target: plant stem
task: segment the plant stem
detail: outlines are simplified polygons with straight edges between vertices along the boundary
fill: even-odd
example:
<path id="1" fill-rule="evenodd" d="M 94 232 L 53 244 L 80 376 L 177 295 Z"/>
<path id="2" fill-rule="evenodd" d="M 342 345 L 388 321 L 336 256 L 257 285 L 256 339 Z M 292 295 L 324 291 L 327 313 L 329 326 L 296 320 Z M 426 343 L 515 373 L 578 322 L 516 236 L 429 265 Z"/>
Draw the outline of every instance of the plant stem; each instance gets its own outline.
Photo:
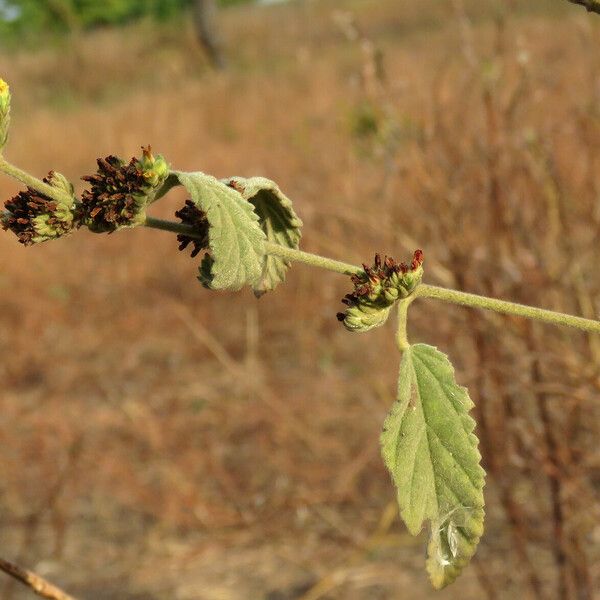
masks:
<path id="1" fill-rule="evenodd" d="M 424 284 L 420 284 L 410 298 L 411 302 L 414 298 L 433 298 L 465 306 L 490 310 L 500 313 L 518 316 L 553 324 L 567 326 L 589 332 L 600 333 L 600 321 L 570 315 L 553 311 L 455 290 Z M 267 254 L 278 256 L 287 260 L 301 262 L 316 267 L 342 274 L 349 275 L 362 272 L 363 268 L 358 266 L 298 250 L 281 246 L 271 242 L 265 242 L 265 250 Z M 147 216 L 145 226 L 199 238 L 202 237 L 190 226 Z M 403 305 L 401 301 L 399 310 L 407 310 L 408 304 Z M 403 339 L 397 343 L 405 343 Z"/>
<path id="2" fill-rule="evenodd" d="M 173 232 L 179 234 L 184 234 L 190 237 L 200 239 L 202 236 L 194 230 L 192 226 L 184 224 L 181 224 L 170 221 L 147 216 L 145 221 L 144 226 L 165 231 Z"/>
<path id="3" fill-rule="evenodd" d="M 36 178 L 5 160 L 3 156 L 0 156 L 0 171 L 22 182 L 27 186 L 52 199 L 60 203 L 72 203 L 73 199 L 69 194 L 42 181 Z"/>
<path id="4" fill-rule="evenodd" d="M 301 262 L 313 266 L 341 274 L 350 275 L 362 272 L 364 268 L 347 263 L 324 257 L 310 253 L 281 246 L 270 242 L 265 242 L 265 249 L 268 254 L 278 256 L 285 259 Z"/>
<path id="5" fill-rule="evenodd" d="M 593 320 L 539 308 L 455 290 L 425 284 L 421 284 L 414 292 L 415 297 L 438 299 L 465 306 L 487 309 L 500 313 L 523 317 L 548 323 L 567 326 L 590 332 L 600 333 L 600 321 Z"/>
<path id="6" fill-rule="evenodd" d="M 348 275 L 361 272 L 363 268 L 339 261 L 302 251 L 289 248 L 270 242 L 265 242 L 265 250 L 267 254 L 278 256 L 287 260 L 302 262 L 306 264 L 338 273 Z M 201 239 L 203 236 L 197 233 L 192 226 L 177 223 L 148 216 L 146 219 L 145 226 L 152 228 L 163 230 L 186 235 L 193 238 L 197 238 Z"/>
<path id="7" fill-rule="evenodd" d="M 398 326 L 396 336 L 396 342 L 398 347 L 401 352 L 409 348 L 410 344 L 408 340 L 407 329 L 407 324 L 408 308 L 415 296 L 410 296 L 406 298 L 398 301 Z"/>

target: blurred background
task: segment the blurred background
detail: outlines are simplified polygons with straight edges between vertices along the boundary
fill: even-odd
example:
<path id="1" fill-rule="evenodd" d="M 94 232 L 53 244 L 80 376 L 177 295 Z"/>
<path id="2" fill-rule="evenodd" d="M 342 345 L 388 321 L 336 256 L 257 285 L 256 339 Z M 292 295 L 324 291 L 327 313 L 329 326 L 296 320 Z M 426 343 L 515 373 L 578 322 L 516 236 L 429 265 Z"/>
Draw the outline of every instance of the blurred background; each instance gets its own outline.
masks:
<path id="1" fill-rule="evenodd" d="M 412 539 L 397 518 L 393 488 L 379 455 L 379 433 L 394 394 L 399 357 L 394 345 L 392 324 L 364 335 L 347 333 L 334 318 L 351 283 L 346 278 L 294 264 L 284 286 L 256 301 L 248 290 L 235 294 L 208 292 L 195 280 L 199 261 L 177 251 L 175 235 L 141 228 L 108 236 L 81 232 L 65 240 L 24 249 L 9 232 L 0 237 L 0 555 L 40 573 L 82 599 L 271 600 L 438 598 L 592 599 L 600 597 L 600 337 L 422 300 L 412 306 L 410 338 L 439 346 L 456 363 L 458 380 L 471 389 L 487 477 L 487 530 L 472 566 L 448 589 L 434 594 L 424 571 L 426 533 Z M 186 1 L 3 0 L 0 4 L 0 75 L 12 85 L 13 119 L 7 159 L 41 177 L 56 168 L 83 189 L 80 177 L 95 171 L 95 158 L 113 153 L 128 159 L 149 143 L 179 170 L 202 170 L 218 177 L 263 175 L 278 182 L 305 223 L 302 248 L 355 263 L 370 262 L 376 250 L 406 260 L 417 246 L 425 251 L 426 281 L 596 318 L 600 312 L 600 18 L 560 0 L 335 0 L 220 4 L 215 10 Z M 176 189 L 152 212 L 169 219 L 186 197 Z M 15 600 L 32 596 L 1 574 L 0 599 Z M 17 183 L 2 177 L 0 190 L 3 201 L 20 190 Z"/>

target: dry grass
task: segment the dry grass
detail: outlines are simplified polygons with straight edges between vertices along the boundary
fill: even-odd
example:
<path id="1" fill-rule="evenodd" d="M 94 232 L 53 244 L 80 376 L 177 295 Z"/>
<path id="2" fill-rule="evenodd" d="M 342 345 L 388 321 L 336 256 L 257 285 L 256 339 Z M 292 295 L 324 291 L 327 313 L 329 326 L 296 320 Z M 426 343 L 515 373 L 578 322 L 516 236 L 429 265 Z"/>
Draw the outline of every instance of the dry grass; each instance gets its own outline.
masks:
<path id="1" fill-rule="evenodd" d="M 175 238 L 162 232 L 132 231 L 105 237 L 82 233 L 62 242 L 24 250 L 9 235 L 0 236 L 0 372 L 2 383 L 0 399 L 0 549 L 5 558 L 17 559 L 84 598 L 270 599 L 314 598 L 377 599 L 431 596 L 421 564 L 423 540 L 412 540 L 388 513 L 393 491 L 378 454 L 378 431 L 393 397 L 398 358 L 390 328 L 352 337 L 334 319 L 349 282 L 295 265 L 285 286 L 256 303 L 248 292 L 232 295 L 205 292 L 195 280 L 197 261 L 177 252 Z M 384 54 L 385 80 L 373 79 L 372 54 L 346 38 L 339 26 L 341 3 L 321 2 L 259 10 L 237 9 L 224 16 L 233 64 L 229 73 L 211 74 L 194 55 L 191 33 L 145 26 L 63 42 L 63 47 L 0 57 L 0 70 L 13 87 L 15 112 L 9 158 L 41 175 L 53 167 L 74 179 L 93 170 L 95 156 L 112 153 L 130 156 L 149 141 L 179 169 L 201 169 L 219 176 L 261 174 L 276 180 L 294 201 L 306 225 L 303 248 L 355 262 L 368 260 L 376 250 L 406 257 L 417 245 L 425 250 L 427 280 L 594 317 L 600 312 L 600 278 L 597 267 L 600 226 L 600 22 L 575 9 L 558 14 L 514 12 L 490 2 L 423 2 L 399 10 L 395 0 L 343 3 L 355 16 L 360 29 Z M 475 399 L 487 471 L 488 526 L 477 563 L 439 598 L 589 598 L 600 585 L 599 427 L 600 346 L 586 336 L 431 303 L 412 307 L 411 335 L 448 351 Z M 184 197 L 176 192 L 156 216 L 168 216 Z M 2 198 L 18 188 L 2 179 Z M 2 599 L 18 597 L 5 586 Z"/>

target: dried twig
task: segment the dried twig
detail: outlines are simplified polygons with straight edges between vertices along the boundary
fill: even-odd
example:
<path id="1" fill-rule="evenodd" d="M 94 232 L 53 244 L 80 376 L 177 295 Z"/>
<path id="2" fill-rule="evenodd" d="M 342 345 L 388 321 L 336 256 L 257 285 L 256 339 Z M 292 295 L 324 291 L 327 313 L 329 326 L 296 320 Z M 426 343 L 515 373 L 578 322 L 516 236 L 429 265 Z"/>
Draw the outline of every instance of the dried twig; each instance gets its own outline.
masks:
<path id="1" fill-rule="evenodd" d="M 580 5 L 586 8 L 587 12 L 592 12 L 600 14 L 600 0 L 568 0 L 572 3 Z"/>
<path id="2" fill-rule="evenodd" d="M 37 595 L 50 600 L 75 600 L 75 598 L 69 595 L 57 587 L 31 571 L 20 567 L 12 563 L 0 558 L 0 569 L 15 579 L 19 581 L 36 593 Z"/>

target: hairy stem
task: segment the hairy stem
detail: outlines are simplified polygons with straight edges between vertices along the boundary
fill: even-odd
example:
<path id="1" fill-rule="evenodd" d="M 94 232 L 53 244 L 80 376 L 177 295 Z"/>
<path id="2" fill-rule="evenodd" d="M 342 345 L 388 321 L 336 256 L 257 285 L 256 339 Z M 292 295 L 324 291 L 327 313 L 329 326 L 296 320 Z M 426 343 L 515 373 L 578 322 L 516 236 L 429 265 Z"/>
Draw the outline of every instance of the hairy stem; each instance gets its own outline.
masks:
<path id="1" fill-rule="evenodd" d="M 0 156 L 0 171 L 14 178 L 23 183 L 27 186 L 52 199 L 60 203 L 73 201 L 72 197 L 67 193 L 46 183 L 13 165 Z"/>
<path id="2" fill-rule="evenodd" d="M 306 252 L 285 247 L 269 242 L 265 242 L 265 250 L 267 254 L 278 256 L 287 260 L 302 262 L 306 264 L 338 273 L 347 275 L 362 272 L 362 268 L 357 266 L 328 258 Z M 193 238 L 203 239 L 203 235 L 197 233 L 192 226 L 177 223 L 148 216 L 144 224 L 148 227 L 186 235 Z"/>
<path id="3" fill-rule="evenodd" d="M 423 298 L 434 298 L 461 305 L 490 310 L 500 313 L 518 316 L 553 324 L 567 326 L 590 332 L 600 333 L 600 321 L 592 320 L 544 309 L 460 291 L 425 284 L 421 284 L 415 291 L 415 296 Z"/>
<path id="4" fill-rule="evenodd" d="M 324 257 L 310 253 L 281 246 L 275 243 L 265 242 L 265 250 L 267 254 L 278 256 L 285 259 L 301 262 L 313 266 L 341 274 L 350 275 L 362 272 L 364 268 L 347 263 Z"/>
<path id="5" fill-rule="evenodd" d="M 411 300 L 415 298 L 433 298 L 465 306 L 484 309 L 506 314 L 518 316 L 552 324 L 566 326 L 593 333 L 600 333 L 600 321 L 570 315 L 553 311 L 451 289 L 424 284 L 420 284 L 412 295 Z M 287 260 L 299 262 L 341 274 L 349 275 L 362 272 L 363 268 L 358 266 L 298 250 L 281 246 L 270 242 L 265 242 L 265 250 L 267 254 L 278 256 Z M 203 237 L 190 226 L 151 217 L 147 217 L 145 226 L 199 238 Z"/>
<path id="6" fill-rule="evenodd" d="M 396 344 L 401 352 L 409 348 L 410 344 L 408 340 L 407 327 L 408 308 L 414 298 L 413 296 L 408 296 L 410 297 L 398 301 L 397 311 L 398 309 L 398 325 L 396 335 Z"/>

